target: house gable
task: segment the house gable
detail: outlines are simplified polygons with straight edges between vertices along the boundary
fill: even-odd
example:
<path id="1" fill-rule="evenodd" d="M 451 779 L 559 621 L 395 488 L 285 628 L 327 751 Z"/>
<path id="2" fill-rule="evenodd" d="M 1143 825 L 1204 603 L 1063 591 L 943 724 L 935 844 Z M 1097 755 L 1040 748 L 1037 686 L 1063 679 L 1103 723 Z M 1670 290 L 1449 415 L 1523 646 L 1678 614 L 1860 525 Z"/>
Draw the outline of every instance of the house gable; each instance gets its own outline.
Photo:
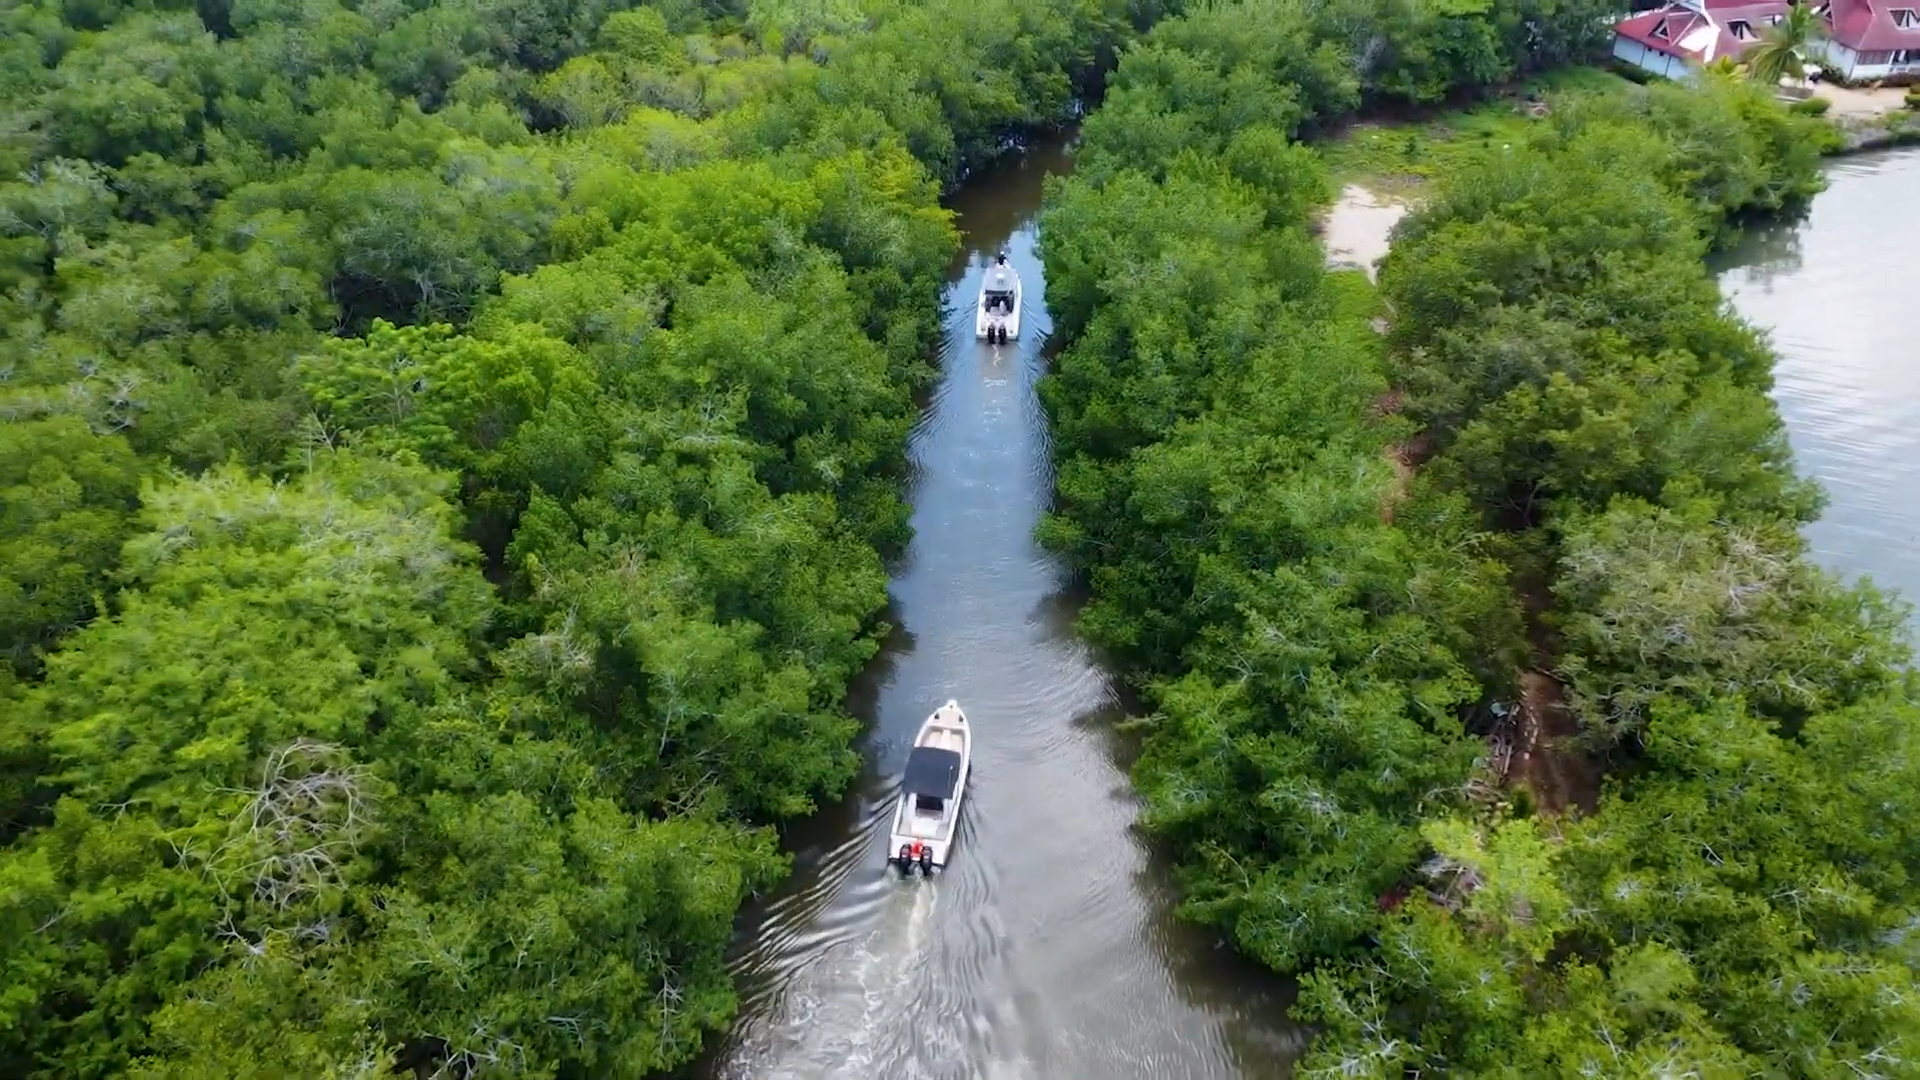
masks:
<path id="1" fill-rule="evenodd" d="M 1832 0 L 1824 10 L 1833 42 L 1858 52 L 1896 52 L 1920 50 L 1920 5 L 1915 5 L 1913 0 Z"/>
<path id="2" fill-rule="evenodd" d="M 1689 63 L 1706 64 L 1721 58 L 1736 56 L 1761 38 L 1763 27 L 1779 22 L 1788 6 L 1787 0 L 1671 0 L 1662 7 L 1633 15 L 1615 25 L 1616 36 L 1657 52 Z"/>

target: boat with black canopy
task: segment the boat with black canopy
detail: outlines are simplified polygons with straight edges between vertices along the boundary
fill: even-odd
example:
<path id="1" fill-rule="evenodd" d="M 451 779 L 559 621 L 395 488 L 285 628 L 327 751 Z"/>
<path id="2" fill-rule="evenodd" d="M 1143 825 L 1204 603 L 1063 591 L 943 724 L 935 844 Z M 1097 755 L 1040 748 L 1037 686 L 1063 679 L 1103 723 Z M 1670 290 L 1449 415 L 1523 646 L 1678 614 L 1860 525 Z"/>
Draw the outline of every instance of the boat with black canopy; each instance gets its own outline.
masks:
<path id="1" fill-rule="evenodd" d="M 1020 335 L 1022 286 L 1019 276 L 1003 252 L 998 254 L 984 276 L 976 312 L 976 337 L 993 344 L 1006 344 Z"/>
<path id="2" fill-rule="evenodd" d="M 888 863 L 909 876 L 915 868 L 928 875 L 947 864 L 957 830 L 960 810 L 970 766 L 971 728 L 957 701 L 949 700 L 924 721 L 908 757 L 890 841 Z"/>

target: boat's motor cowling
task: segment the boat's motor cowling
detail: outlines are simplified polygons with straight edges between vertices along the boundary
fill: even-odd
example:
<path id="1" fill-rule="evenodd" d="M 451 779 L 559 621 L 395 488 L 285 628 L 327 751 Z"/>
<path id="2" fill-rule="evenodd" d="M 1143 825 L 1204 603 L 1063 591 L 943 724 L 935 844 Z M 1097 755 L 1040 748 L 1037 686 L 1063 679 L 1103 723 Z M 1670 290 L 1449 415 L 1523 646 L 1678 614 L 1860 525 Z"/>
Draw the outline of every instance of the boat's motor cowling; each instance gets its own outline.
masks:
<path id="1" fill-rule="evenodd" d="M 900 846 L 897 858 L 888 861 L 897 862 L 902 876 L 910 876 L 916 866 L 925 874 L 930 876 L 932 871 L 932 849 L 930 845 L 917 841 Z"/>

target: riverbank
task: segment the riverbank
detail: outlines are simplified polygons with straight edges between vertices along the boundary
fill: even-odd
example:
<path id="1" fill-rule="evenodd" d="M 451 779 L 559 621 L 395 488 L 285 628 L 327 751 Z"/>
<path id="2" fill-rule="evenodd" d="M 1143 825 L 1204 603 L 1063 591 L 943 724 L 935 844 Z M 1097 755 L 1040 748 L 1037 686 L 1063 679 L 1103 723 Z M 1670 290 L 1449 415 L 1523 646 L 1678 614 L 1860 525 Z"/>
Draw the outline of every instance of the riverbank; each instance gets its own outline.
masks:
<path id="1" fill-rule="evenodd" d="M 1354 121 L 1318 148 L 1339 193 L 1317 221 L 1331 268 L 1363 268 L 1372 279 L 1388 250 L 1389 233 L 1437 179 L 1490 148 L 1520 145 L 1572 95 L 1626 95 L 1642 90 L 1642 85 L 1605 68 L 1579 67 L 1553 72 L 1491 92 L 1483 101 L 1457 108 Z M 1812 88 L 1813 96 L 1830 102 L 1824 118 L 1841 136 L 1824 150 L 1829 157 L 1920 143 L 1920 113 L 1906 107 L 1904 89 L 1862 89 L 1820 84 Z"/>
<path id="2" fill-rule="evenodd" d="M 1897 884 L 1854 872 L 1889 815 L 1874 805 L 1920 787 L 1845 740 L 1856 731 L 1906 751 L 1897 698 L 1903 669 L 1870 597 L 1838 590 L 1800 557 L 1795 528 L 1818 503 L 1793 476 L 1765 390 L 1772 361 L 1765 342 L 1732 321 L 1700 262 L 1707 242 L 1814 195 L 1831 131 L 1737 80 L 1640 89 L 1620 80 L 1564 111 L 1548 86 L 1454 113 L 1353 124 L 1325 151 L 1336 199 L 1307 148 L 1280 146 L 1191 85 L 1250 31 L 1231 7 L 1172 22 L 1123 63 L 1105 108 L 1089 120 L 1080 167 L 1047 210 L 1046 265 L 1067 341 L 1044 387 L 1060 461 L 1058 496 L 1041 536 L 1092 581 L 1081 630 L 1134 674 L 1151 710 L 1135 778 L 1146 824 L 1178 858 L 1187 915 L 1303 985 L 1295 1015 L 1318 1031 L 1301 1076 L 1447 1071 L 1548 1076 L 1662 1060 L 1678 1071 L 1748 1073 L 1813 1052 L 1805 1029 L 1847 1063 L 1920 1027 L 1920 1014 L 1848 1011 L 1882 974 L 1903 994 L 1889 951 L 1856 944 L 1816 991 L 1770 994 L 1828 958 L 1804 943 L 1839 941 L 1839 918 L 1794 899 L 1809 881 L 1836 881 L 1870 932 L 1907 916 Z M 1314 70 L 1292 83 L 1266 66 L 1232 85 L 1330 112 Z M 1657 982 L 1660 1016 L 1687 1016 L 1687 1044 L 1617 1004 Z M 1372 269 L 1391 240 L 1397 247 L 1377 287 L 1317 263 Z M 1296 227 L 1317 210 L 1325 250 L 1299 245 Z"/>
<path id="3" fill-rule="evenodd" d="M 1833 153 L 1840 154 L 1883 149 L 1920 142 L 1920 112 L 1907 107 L 1904 90 L 1891 88 L 1859 89 L 1822 84 L 1813 88 L 1813 96 L 1830 102 L 1826 117 L 1840 133 L 1843 142 Z"/>
<path id="4" fill-rule="evenodd" d="M 1904 748 L 1899 637 L 1871 594 L 1834 586 L 1806 562 L 1795 531 L 1816 505 L 1789 470 L 1766 392 L 1773 360 L 1764 343 L 1727 318 L 1699 268 L 1701 234 L 1725 237 L 1730 217 L 1780 207 L 1773 190 L 1811 194 L 1815 127 L 1764 107 L 1760 90 L 1723 86 L 1695 95 L 1666 92 L 1657 110 L 1593 110 L 1540 145 L 1514 145 L 1526 164 L 1503 168 L 1496 149 L 1487 172 L 1420 191 L 1431 207 L 1400 242 L 1381 290 L 1395 309 L 1393 375 L 1407 390 L 1398 410 L 1429 443 L 1409 498 L 1428 507 L 1396 515 L 1416 537 L 1456 497 L 1486 529 L 1475 545 L 1503 564 L 1520 609 L 1516 651 L 1469 646 L 1469 655 L 1520 655 L 1520 745 L 1545 713 L 1577 724 L 1581 750 L 1603 753 L 1613 795 L 1577 815 L 1491 813 L 1424 829 L 1434 853 L 1403 906 L 1420 914 L 1381 927 L 1373 966 L 1358 972 L 1325 968 L 1303 997 L 1301 1017 L 1326 1025 L 1308 1071 L 1391 1053 L 1396 1072 L 1443 1063 L 1451 1070 L 1558 1076 L 1580 1063 L 1659 1051 L 1682 1071 L 1721 1061 L 1730 1076 L 1802 1054 L 1805 1044 L 1778 1017 L 1825 1013 L 1806 1030 L 1852 1030 L 1831 1052 L 1849 1066 L 1914 1026 L 1913 1010 L 1889 1005 L 1841 1019 L 1894 956 L 1855 944 L 1830 989 L 1795 996 L 1751 992 L 1818 961 L 1801 945 L 1831 924 L 1791 899 L 1801 881 L 1831 874 L 1859 897 L 1868 925 L 1896 925 L 1908 917 L 1906 896 L 1855 870 L 1872 841 L 1836 852 L 1834 841 L 1884 814 L 1850 792 L 1897 798 L 1907 782 L 1841 749 L 1862 726 Z M 1610 1012 L 1621 982 L 1649 964 L 1671 973 L 1671 1009 L 1702 1017 L 1685 1048 Z M 1574 938 L 1625 943 L 1591 968 L 1544 959 Z M 1568 1031 L 1567 1014 L 1602 1016 L 1603 1034 Z M 1818 640 L 1853 647 L 1831 662 L 1800 651 Z M 1497 709 L 1491 760 L 1503 756 L 1501 728 L 1515 712 Z M 1622 169 L 1620 148 L 1665 139 Z M 1459 948 L 1499 957 L 1502 963 L 1456 963 Z M 1463 915 L 1437 932 L 1434 905 Z M 1730 191 L 1723 177 L 1771 173 Z M 1788 928 L 1775 936 L 1751 935 L 1763 923 Z M 1703 129 L 1729 136 L 1702 144 Z"/>
<path id="5" fill-rule="evenodd" d="M 1529 139 L 1532 130 L 1550 117 L 1557 103 L 1574 94 L 1624 94 L 1638 89 L 1633 82 L 1603 68 L 1575 67 L 1551 72 L 1486 93 L 1482 100 L 1460 108 L 1414 111 L 1353 121 L 1317 148 L 1339 193 L 1317 221 L 1330 268 L 1359 268 L 1375 279 L 1379 262 L 1387 253 L 1392 229 L 1435 180 L 1492 147 L 1517 145 Z"/>

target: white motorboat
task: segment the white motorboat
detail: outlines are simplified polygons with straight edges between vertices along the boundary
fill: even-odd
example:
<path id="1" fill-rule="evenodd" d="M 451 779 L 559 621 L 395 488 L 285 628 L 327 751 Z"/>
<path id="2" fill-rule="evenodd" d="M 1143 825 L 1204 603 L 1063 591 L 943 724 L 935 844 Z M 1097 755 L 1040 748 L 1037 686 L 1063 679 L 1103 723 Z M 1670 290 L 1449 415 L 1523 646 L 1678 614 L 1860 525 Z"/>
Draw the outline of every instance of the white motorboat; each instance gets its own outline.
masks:
<path id="1" fill-rule="evenodd" d="M 1005 253 L 996 255 L 995 263 L 986 270 L 978 303 L 976 321 L 976 337 L 995 344 L 1004 344 L 1019 337 L 1021 316 L 1021 283 L 1017 272 L 1007 263 Z"/>
<path id="2" fill-rule="evenodd" d="M 915 739 L 907 761 L 890 841 L 888 863 L 909 876 L 916 866 L 929 877 L 935 867 L 945 868 L 951 853 L 970 765 L 971 735 L 969 724 L 957 701 L 949 700 L 926 719 Z"/>

